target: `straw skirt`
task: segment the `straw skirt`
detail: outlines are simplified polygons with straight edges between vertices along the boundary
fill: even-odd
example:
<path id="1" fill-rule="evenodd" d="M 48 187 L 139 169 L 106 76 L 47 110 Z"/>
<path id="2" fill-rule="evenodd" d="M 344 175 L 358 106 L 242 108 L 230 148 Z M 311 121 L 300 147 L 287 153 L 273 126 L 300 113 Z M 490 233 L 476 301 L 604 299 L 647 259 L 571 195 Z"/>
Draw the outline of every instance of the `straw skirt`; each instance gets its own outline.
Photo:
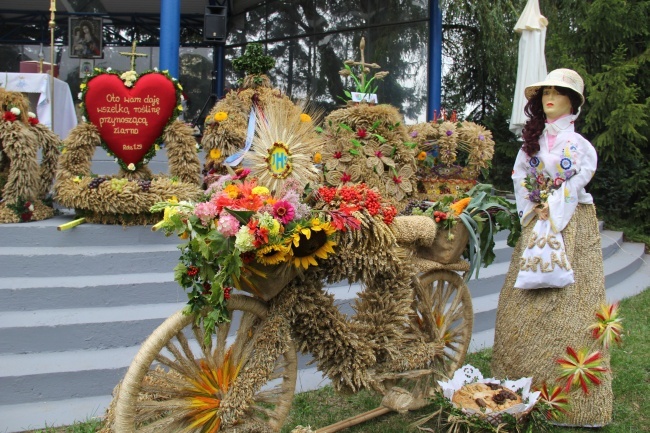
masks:
<path id="1" fill-rule="evenodd" d="M 544 382 L 553 386 L 560 372 L 556 360 L 565 354 L 568 345 L 575 349 L 588 348 L 596 350 L 595 342 L 587 328 L 594 322 L 597 309 L 606 299 L 600 234 L 594 206 L 580 204 L 577 208 L 571 220 L 562 233 L 568 258 L 574 269 L 575 283 L 564 288 L 554 289 L 520 290 L 514 287 L 524 243 L 535 223 L 524 226 L 520 240 L 515 248 L 505 283 L 499 298 L 493 351 L 492 372 L 495 376 L 516 379 L 522 377 L 532 377 L 536 386 Z M 611 386 L 612 375 L 608 370 L 599 386 L 591 386 L 586 396 L 579 386 L 570 392 L 571 411 L 558 422 L 563 424 L 585 426 L 603 426 L 611 421 L 613 398 Z M 609 353 L 604 351 L 604 366 L 609 370 Z"/>

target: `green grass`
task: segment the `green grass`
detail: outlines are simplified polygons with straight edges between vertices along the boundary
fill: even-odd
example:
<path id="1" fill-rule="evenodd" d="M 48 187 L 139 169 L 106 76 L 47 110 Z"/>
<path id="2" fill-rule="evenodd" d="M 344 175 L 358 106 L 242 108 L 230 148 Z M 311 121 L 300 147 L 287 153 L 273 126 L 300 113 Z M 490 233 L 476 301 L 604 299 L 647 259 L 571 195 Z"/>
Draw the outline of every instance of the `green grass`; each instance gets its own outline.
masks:
<path id="1" fill-rule="evenodd" d="M 623 346 L 612 350 L 611 366 L 614 374 L 613 389 L 615 398 L 613 420 L 611 424 L 595 431 L 599 433 L 633 433 L 650 432 L 650 362 L 647 357 L 650 353 L 650 322 L 647 315 L 650 310 L 650 287 L 640 294 L 621 302 L 621 314 L 625 325 Z M 329 386 L 318 390 L 295 395 L 291 412 L 281 433 L 288 433 L 297 425 L 310 426 L 314 429 L 323 427 L 375 408 L 379 406 L 381 398 L 365 391 L 352 395 L 339 395 Z M 345 430 L 347 432 L 398 433 L 418 430 L 409 429 L 409 425 L 418 419 L 434 411 L 434 407 L 426 407 L 420 410 L 403 414 L 391 413 Z M 100 424 L 97 419 L 67 427 L 36 430 L 29 433 L 91 433 L 99 430 Z M 491 349 L 467 355 L 467 362 L 480 369 L 484 376 L 490 377 Z M 572 433 L 589 432 L 593 430 L 554 427 L 550 430 L 554 433 Z"/>
<path id="2" fill-rule="evenodd" d="M 613 421 L 609 426 L 596 430 L 600 433 L 631 433 L 650 432 L 650 362 L 647 358 L 650 354 L 650 323 L 647 316 L 650 311 L 650 287 L 642 293 L 621 302 L 621 315 L 624 321 L 624 341 L 622 347 L 612 349 L 611 365 L 614 374 L 613 389 L 615 395 Z M 296 425 L 310 425 L 314 430 L 377 407 L 381 398 L 364 392 L 351 396 L 338 396 L 329 386 L 316 391 L 300 394 L 295 397 L 291 413 L 286 425 L 282 432 L 287 433 Z M 436 408 L 426 408 L 402 415 L 398 414 L 390 414 L 351 428 L 345 432 L 397 433 L 409 431 L 408 426 L 422 416 L 433 412 Z M 484 376 L 490 377 L 491 349 L 468 355 L 466 362 L 480 369 Z M 593 430 L 554 427 L 550 430 L 554 433 L 571 433 L 588 432 Z"/>

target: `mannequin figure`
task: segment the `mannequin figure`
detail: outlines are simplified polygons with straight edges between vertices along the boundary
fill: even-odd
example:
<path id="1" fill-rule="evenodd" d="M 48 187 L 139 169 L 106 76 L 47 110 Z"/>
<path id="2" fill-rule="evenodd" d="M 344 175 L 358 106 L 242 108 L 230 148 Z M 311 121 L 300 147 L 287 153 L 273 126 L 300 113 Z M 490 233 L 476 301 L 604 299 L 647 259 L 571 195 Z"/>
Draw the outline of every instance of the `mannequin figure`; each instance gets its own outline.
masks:
<path id="1" fill-rule="evenodd" d="M 550 72 L 545 80 L 527 87 L 525 91 L 528 102 L 524 110 L 529 117 L 523 129 L 524 143 L 517 156 L 512 174 L 518 211 L 522 226 L 522 235 L 515 249 L 505 283 L 500 295 L 497 313 L 492 366 L 492 373 L 499 377 L 517 378 L 532 377 L 535 385 L 540 386 L 543 382 L 553 386 L 560 372 L 556 360 L 565 355 L 568 346 L 578 349 L 595 347 L 587 327 L 594 322 L 597 308 L 606 301 L 600 233 L 592 196 L 583 189 L 594 175 L 597 164 L 597 155 L 592 145 L 574 130 L 574 123 L 584 102 L 582 78 L 573 70 L 559 69 Z M 573 266 L 575 283 L 562 288 L 545 288 L 525 291 L 514 287 L 520 265 L 519 261 L 536 219 L 550 220 L 552 229 L 563 234 L 568 261 Z M 602 366 L 608 368 L 599 386 L 592 386 L 587 395 L 578 387 L 569 393 L 571 410 L 557 422 L 567 425 L 589 427 L 603 426 L 611 421 L 612 405 L 611 373 L 609 369 L 609 354 L 604 350 Z M 522 181 L 532 172 L 551 178 L 555 188 L 546 201 L 532 201 Z"/>

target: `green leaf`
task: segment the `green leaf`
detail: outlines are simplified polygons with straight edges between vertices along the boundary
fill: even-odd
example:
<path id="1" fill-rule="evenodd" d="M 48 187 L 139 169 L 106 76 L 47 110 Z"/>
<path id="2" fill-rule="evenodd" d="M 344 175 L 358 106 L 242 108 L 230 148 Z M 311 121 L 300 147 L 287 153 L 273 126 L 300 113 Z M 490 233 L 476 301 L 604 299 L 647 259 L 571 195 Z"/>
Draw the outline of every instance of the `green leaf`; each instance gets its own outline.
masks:
<path id="1" fill-rule="evenodd" d="M 381 135 L 377 134 L 373 134 L 374 137 L 382 144 L 387 142 L 387 139 L 385 138 Z"/>
<path id="2" fill-rule="evenodd" d="M 351 128 L 351 127 L 344 123 L 340 123 L 339 126 L 342 129 L 346 130 L 350 132 L 354 132 Z"/>
<path id="3" fill-rule="evenodd" d="M 359 140 L 352 138 L 354 139 L 350 139 L 350 142 L 356 147 L 361 147 L 362 145 L 362 144 Z"/>
<path id="4" fill-rule="evenodd" d="M 350 148 L 349 153 L 353 155 L 358 156 L 360 155 L 359 151 L 356 149 L 351 149 Z"/>
<path id="5" fill-rule="evenodd" d="M 235 217 L 238 221 L 245 225 L 249 222 L 252 216 L 255 212 L 254 211 L 244 210 L 233 210 L 229 208 L 225 207 L 224 209 L 229 213 Z"/>

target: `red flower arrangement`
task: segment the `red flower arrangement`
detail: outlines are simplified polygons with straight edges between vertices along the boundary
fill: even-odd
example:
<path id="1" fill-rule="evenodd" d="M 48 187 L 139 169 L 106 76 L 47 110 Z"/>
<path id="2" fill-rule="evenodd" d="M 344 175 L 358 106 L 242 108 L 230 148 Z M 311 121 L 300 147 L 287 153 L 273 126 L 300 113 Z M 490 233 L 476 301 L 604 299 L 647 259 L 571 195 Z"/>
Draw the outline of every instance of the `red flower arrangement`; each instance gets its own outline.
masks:
<path id="1" fill-rule="evenodd" d="M 372 216 L 381 216 L 385 224 L 391 224 L 397 214 L 397 210 L 394 206 L 386 204 L 383 200 L 379 192 L 362 183 L 362 184 L 345 185 L 337 187 L 321 187 L 318 191 L 319 198 L 326 204 L 332 206 L 338 206 L 340 210 L 345 210 L 349 213 L 364 209 Z"/>

